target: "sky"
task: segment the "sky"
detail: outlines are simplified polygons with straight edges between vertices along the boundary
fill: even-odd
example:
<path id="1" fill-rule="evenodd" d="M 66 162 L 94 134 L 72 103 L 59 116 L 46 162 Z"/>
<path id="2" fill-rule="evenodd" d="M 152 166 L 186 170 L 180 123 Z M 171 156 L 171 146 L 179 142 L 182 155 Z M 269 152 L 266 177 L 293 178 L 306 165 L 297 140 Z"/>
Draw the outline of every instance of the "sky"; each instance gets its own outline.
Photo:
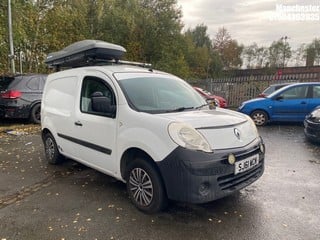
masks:
<path id="1" fill-rule="evenodd" d="M 304 43 L 309 44 L 316 38 L 320 39 L 320 0 L 178 0 L 178 6 L 181 6 L 183 15 L 182 20 L 184 24 L 184 29 L 193 28 L 200 24 L 205 24 L 208 28 L 207 32 L 212 40 L 220 27 L 225 27 L 231 35 L 232 38 L 245 45 L 249 45 L 255 42 L 260 46 L 269 47 L 273 41 L 277 41 L 283 37 L 287 37 L 288 43 L 295 49 Z"/>

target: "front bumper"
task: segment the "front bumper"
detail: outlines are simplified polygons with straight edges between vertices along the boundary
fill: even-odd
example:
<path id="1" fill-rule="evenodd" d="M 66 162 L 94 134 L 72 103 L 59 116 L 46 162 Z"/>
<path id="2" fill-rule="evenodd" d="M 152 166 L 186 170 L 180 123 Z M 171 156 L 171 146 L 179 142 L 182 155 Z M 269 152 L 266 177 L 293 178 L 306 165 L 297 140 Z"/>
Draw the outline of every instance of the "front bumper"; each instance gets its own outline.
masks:
<path id="1" fill-rule="evenodd" d="M 225 150 L 218 150 L 213 153 L 207 153 L 185 149 L 180 146 L 162 161 L 158 163 L 159 168 L 162 175 L 169 199 L 185 202 L 196 203 L 203 203 L 212 201 L 224 197 L 237 191 L 249 185 L 258 179 L 264 173 L 264 152 L 261 152 L 261 143 L 264 147 L 261 137 L 257 139 L 245 147 Z M 234 154 L 237 162 L 258 154 L 259 154 L 259 164 L 244 172 L 235 175 L 235 165 L 230 165 L 227 159 L 230 153 Z"/>
<path id="2" fill-rule="evenodd" d="M 316 123 L 311 121 L 307 119 L 304 122 L 304 127 L 305 125 L 304 131 L 305 135 L 309 141 L 315 142 L 320 143 L 320 123 Z"/>

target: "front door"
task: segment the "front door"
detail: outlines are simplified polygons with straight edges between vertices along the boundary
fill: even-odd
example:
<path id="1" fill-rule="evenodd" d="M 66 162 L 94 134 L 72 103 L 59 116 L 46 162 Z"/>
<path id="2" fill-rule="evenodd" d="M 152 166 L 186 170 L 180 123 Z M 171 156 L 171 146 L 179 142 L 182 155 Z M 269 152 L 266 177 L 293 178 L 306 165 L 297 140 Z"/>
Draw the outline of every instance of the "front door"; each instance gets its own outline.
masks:
<path id="1" fill-rule="evenodd" d="M 112 81 L 105 75 L 101 73 L 94 73 L 94 74 L 83 76 L 81 87 L 81 92 L 78 104 L 76 104 L 76 108 L 73 128 L 74 128 L 72 140 L 76 143 L 78 151 L 75 153 L 77 159 L 94 168 L 111 175 L 116 174 L 117 165 L 116 162 L 116 133 L 117 135 L 116 97 Z M 114 112 L 113 114 L 104 112 L 104 107 L 97 108 L 92 105 L 93 97 L 97 95 L 109 100 L 108 102 L 113 106 Z"/>
<path id="2" fill-rule="evenodd" d="M 309 86 L 295 86 L 285 90 L 278 95 L 273 99 L 273 115 L 272 117 L 274 121 L 280 120 L 283 121 L 302 121 L 307 113 L 307 108 L 309 100 L 308 93 Z"/>

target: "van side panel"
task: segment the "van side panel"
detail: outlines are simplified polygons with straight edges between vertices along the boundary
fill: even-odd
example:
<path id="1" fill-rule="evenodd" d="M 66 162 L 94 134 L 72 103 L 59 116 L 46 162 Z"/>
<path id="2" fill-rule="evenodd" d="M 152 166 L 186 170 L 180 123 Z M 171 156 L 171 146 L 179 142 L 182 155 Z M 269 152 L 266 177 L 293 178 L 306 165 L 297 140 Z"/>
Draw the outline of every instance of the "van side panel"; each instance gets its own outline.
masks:
<path id="1" fill-rule="evenodd" d="M 45 92 L 43 102 L 42 110 L 45 124 L 54 135 L 57 143 L 62 154 L 69 156 L 73 156 L 72 152 L 75 150 L 70 142 L 58 137 L 58 133 L 63 133 L 68 131 L 73 128 L 74 111 L 75 103 L 75 98 L 77 94 L 76 90 L 78 85 L 78 80 L 76 76 L 67 77 L 50 79 L 49 78 L 45 88 Z"/>

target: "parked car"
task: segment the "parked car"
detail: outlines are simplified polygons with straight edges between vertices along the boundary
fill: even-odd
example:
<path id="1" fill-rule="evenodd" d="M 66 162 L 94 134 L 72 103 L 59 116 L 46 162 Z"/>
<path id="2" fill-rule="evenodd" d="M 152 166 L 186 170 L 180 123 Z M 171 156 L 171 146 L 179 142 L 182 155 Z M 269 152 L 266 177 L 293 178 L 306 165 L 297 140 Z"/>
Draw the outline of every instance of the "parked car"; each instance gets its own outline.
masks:
<path id="1" fill-rule="evenodd" d="M 34 123 L 40 123 L 40 117 L 41 103 L 42 93 L 45 82 L 47 75 L 39 74 L 30 74 L 26 75 L 4 76 L 0 76 L 0 118 L 29 118 L 30 121 Z"/>
<path id="2" fill-rule="evenodd" d="M 247 116 L 238 112 L 220 108 L 210 110 L 205 100 L 186 82 L 173 75 L 155 70 L 138 63 L 123 62 L 119 59 L 126 50 L 121 46 L 94 40 L 85 40 L 71 45 L 60 52 L 49 54 L 46 63 L 53 67 L 72 66 L 72 60 L 77 67 L 54 73 L 49 75 L 44 90 L 41 111 L 41 119 L 42 137 L 48 162 L 54 164 L 61 162 L 64 156 L 71 158 L 122 181 L 126 182 L 128 194 L 135 206 L 142 211 L 150 213 L 159 211 L 165 208 L 168 199 L 193 203 L 205 203 L 232 194 L 256 181 L 264 172 L 264 144 L 252 120 Z M 92 59 L 99 59 L 99 65 L 95 66 L 93 61 L 87 66 L 87 55 Z M 101 65 L 101 59 L 114 59 L 113 64 Z"/>
<path id="3" fill-rule="evenodd" d="M 239 111 L 248 115 L 252 118 L 256 125 L 261 126 L 265 125 L 268 122 L 280 121 L 285 122 L 303 122 L 306 115 L 312 111 L 316 106 L 320 105 L 320 82 L 311 82 L 309 83 L 298 83 L 289 85 L 279 89 L 265 98 L 258 98 L 243 102 L 238 109 Z"/>
<path id="4" fill-rule="evenodd" d="M 304 132 L 307 139 L 313 142 L 315 142 L 320 143 L 320 106 L 319 106 L 309 114 L 306 117 L 304 123 Z"/>
<path id="5" fill-rule="evenodd" d="M 220 102 L 215 97 L 210 95 L 206 95 L 200 94 L 196 87 L 193 87 L 201 96 L 202 97 L 205 99 L 211 109 L 216 107 L 220 107 Z"/>
<path id="6" fill-rule="evenodd" d="M 272 93 L 281 88 L 285 86 L 287 86 L 293 83 L 280 83 L 278 84 L 273 84 L 268 87 L 262 91 L 263 92 L 259 94 L 258 97 L 264 97 L 264 98 L 268 96 Z"/>
<path id="7" fill-rule="evenodd" d="M 218 106 L 223 108 L 227 108 L 227 102 L 225 98 L 224 100 L 224 98 L 220 96 L 214 95 L 211 93 L 201 88 L 197 87 L 193 87 L 198 93 L 206 99 L 210 99 L 214 101 L 217 100 L 218 102 Z"/>

